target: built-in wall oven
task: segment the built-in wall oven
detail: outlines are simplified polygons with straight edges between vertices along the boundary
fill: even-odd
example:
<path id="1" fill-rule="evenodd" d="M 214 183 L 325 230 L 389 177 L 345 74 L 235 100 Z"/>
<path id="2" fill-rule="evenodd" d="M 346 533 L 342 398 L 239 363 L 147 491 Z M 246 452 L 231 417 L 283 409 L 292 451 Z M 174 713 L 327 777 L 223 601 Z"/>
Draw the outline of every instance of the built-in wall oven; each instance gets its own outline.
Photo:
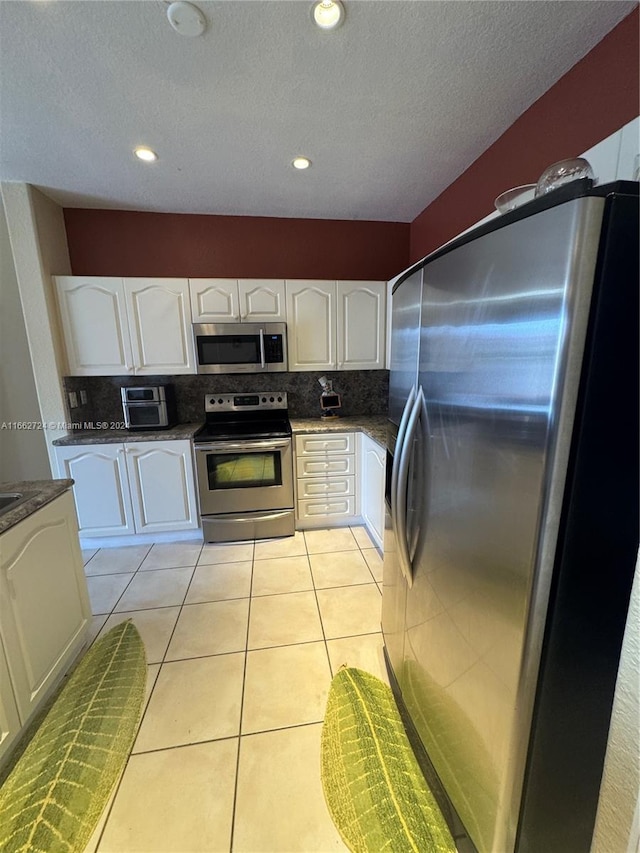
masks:
<path id="1" fill-rule="evenodd" d="M 293 535 L 295 527 L 293 481 L 293 457 L 291 431 L 287 410 L 287 395 L 283 392 L 207 395 L 205 399 L 206 423 L 194 437 L 194 448 L 200 510 L 204 539 L 208 542 L 235 541 Z"/>

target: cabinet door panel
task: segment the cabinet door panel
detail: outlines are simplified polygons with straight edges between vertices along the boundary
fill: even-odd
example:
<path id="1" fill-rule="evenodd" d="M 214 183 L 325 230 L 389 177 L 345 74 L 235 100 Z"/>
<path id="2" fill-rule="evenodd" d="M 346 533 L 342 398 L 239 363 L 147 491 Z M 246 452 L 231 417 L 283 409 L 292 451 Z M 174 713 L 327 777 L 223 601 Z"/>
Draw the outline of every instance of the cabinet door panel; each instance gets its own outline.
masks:
<path id="1" fill-rule="evenodd" d="M 344 476 L 327 478 L 321 477 L 311 477 L 298 479 L 297 486 L 299 499 L 313 498 L 317 499 L 323 496 L 330 496 L 341 497 L 351 495 L 355 495 L 355 476 Z"/>
<path id="2" fill-rule="evenodd" d="M 326 477 L 332 475 L 355 475 L 355 455 L 337 456 L 325 455 L 327 456 L 305 457 L 297 457 L 296 461 L 297 477 Z"/>
<path id="3" fill-rule="evenodd" d="M 321 498 L 316 500 L 304 499 L 298 501 L 298 517 L 299 521 L 304 521 L 308 519 L 326 519 L 328 523 L 332 519 L 338 519 L 355 516 L 355 498 L 351 496 L 340 498 Z"/>
<path id="4" fill-rule="evenodd" d="M 386 468 L 386 460 L 385 451 L 366 435 L 362 435 L 361 484 L 361 511 L 367 527 L 378 547 L 383 548 L 385 506 L 384 499 Z"/>
<path id="5" fill-rule="evenodd" d="M 70 375 L 122 375 L 133 372 L 133 364 L 127 315 L 124 282 L 122 278 L 57 276 L 55 280 L 67 354 Z"/>
<path id="6" fill-rule="evenodd" d="M 336 304 L 336 282 L 318 281 L 300 281 L 290 280 L 286 282 L 289 359 L 289 371 L 336 369 L 336 333 L 335 326 Z"/>
<path id="7" fill-rule="evenodd" d="M 188 279 L 149 279 L 141 278 L 136 279 L 125 279 L 129 325 L 136 367 L 135 372 L 140 375 L 175 374 L 196 373 L 191 319 Z"/>
<path id="8" fill-rule="evenodd" d="M 13 744 L 20 729 L 20 720 L 4 651 L 0 637 L 0 766 Z"/>
<path id="9" fill-rule="evenodd" d="M 337 355 L 338 369 L 358 370 L 363 369 L 383 369 L 385 365 L 386 282 L 352 282 L 338 281 L 337 286 L 338 303 L 337 318 Z"/>
<path id="10" fill-rule="evenodd" d="M 198 279 L 189 279 L 189 285 L 191 301 L 191 313 L 192 321 L 202 323 L 236 322 L 240 320 L 237 279 L 221 278 L 200 278 Z"/>
<path id="11" fill-rule="evenodd" d="M 301 434 L 296 436 L 296 453 L 298 456 L 331 453 L 346 454 L 355 452 L 355 433 L 337 434 L 325 434 Z"/>
<path id="12" fill-rule="evenodd" d="M 134 533 L 133 517 L 129 493 L 129 487 L 122 443 L 121 444 L 85 445 L 56 448 L 59 474 L 62 478 L 75 479 L 73 488 L 80 530 L 86 536 L 107 536 Z"/>
<path id="13" fill-rule="evenodd" d="M 238 289 L 241 321 L 250 322 L 286 322 L 285 285 L 284 280 L 270 279 L 238 279 Z"/>
<path id="14" fill-rule="evenodd" d="M 90 613 L 73 512 L 73 505 L 69 495 L 63 495 L 2 537 L 3 563 L 3 583 L 7 583 L 2 595 L 2 609 L 3 643 L 13 651 L 8 659 L 20 717 L 23 723 L 52 684 L 68 659 L 70 650 L 83 641 Z"/>
<path id="15" fill-rule="evenodd" d="M 125 445 L 128 470 L 136 532 L 141 533 L 159 531 L 194 529 L 200 525 L 196 507 L 193 468 L 189 441 L 164 441 Z"/>

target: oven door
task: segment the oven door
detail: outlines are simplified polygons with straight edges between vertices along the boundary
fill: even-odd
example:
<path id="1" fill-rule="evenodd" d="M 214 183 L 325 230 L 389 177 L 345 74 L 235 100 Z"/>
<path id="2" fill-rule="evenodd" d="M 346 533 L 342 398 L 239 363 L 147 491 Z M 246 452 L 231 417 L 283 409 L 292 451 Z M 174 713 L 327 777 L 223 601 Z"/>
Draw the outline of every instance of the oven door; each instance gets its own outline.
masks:
<path id="1" fill-rule="evenodd" d="M 125 424 L 128 429 L 150 429 L 168 426 L 168 416 L 166 402 L 158 402 L 156 403 L 123 403 L 123 411 Z"/>
<path id="2" fill-rule="evenodd" d="M 201 515 L 207 515 L 293 508 L 293 471 L 291 438 L 208 442 L 195 445 L 195 458 Z"/>

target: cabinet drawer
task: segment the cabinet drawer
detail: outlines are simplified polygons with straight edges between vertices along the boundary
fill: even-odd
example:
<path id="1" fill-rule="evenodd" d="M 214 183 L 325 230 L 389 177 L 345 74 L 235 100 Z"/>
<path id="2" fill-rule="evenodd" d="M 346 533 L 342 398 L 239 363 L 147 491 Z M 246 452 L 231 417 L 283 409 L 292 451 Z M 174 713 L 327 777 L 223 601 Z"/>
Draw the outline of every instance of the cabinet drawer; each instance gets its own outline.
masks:
<path id="1" fill-rule="evenodd" d="M 351 495 L 355 495 L 355 477 L 353 476 L 325 478 L 313 477 L 298 480 L 298 495 L 300 499 L 310 498 L 313 499 L 318 499 L 323 496 L 340 497 Z"/>
<path id="2" fill-rule="evenodd" d="M 305 456 L 313 454 L 342 454 L 355 452 L 355 433 L 339 434 L 324 434 L 305 434 L 296 436 L 296 454 L 299 456 Z"/>
<path id="3" fill-rule="evenodd" d="M 355 496 L 346 496 L 338 498 L 331 497 L 324 499 L 306 499 L 298 500 L 298 519 L 301 520 L 319 518 L 335 518 L 355 516 Z"/>
<path id="4" fill-rule="evenodd" d="M 313 457 L 298 456 L 296 459 L 297 478 L 312 477 L 328 477 L 334 475 L 355 475 L 355 455 L 337 457 L 317 455 Z"/>

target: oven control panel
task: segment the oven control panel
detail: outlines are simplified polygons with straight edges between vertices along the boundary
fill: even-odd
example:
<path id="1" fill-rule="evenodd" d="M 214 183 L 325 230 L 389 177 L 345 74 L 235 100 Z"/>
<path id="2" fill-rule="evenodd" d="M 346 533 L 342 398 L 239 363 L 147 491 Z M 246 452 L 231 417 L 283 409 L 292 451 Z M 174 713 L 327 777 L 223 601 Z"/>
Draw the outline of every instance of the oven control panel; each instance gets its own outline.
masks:
<path id="1" fill-rule="evenodd" d="M 287 392 L 260 392 L 258 393 L 230 394 L 209 394 L 205 396 L 205 412 L 209 413 L 218 412 L 230 412 L 272 410 L 287 410 Z"/>

